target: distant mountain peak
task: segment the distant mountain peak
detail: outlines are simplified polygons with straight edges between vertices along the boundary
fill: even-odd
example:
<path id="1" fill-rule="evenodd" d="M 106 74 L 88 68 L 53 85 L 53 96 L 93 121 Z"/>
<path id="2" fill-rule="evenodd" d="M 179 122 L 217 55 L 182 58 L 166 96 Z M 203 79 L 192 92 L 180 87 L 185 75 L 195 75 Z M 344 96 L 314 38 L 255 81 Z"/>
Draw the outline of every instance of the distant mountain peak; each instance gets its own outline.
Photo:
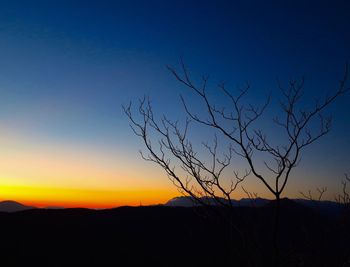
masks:
<path id="1" fill-rule="evenodd" d="M 171 199 L 165 203 L 165 206 L 177 206 L 186 207 L 190 207 L 198 205 L 198 204 L 192 197 L 188 196 L 179 196 Z"/>
<path id="2" fill-rule="evenodd" d="M 10 200 L 0 201 L 0 212 L 14 212 L 26 210 L 33 209 L 37 208 L 32 206 L 27 206 L 15 201 Z"/>
<path id="3" fill-rule="evenodd" d="M 190 196 L 179 196 L 171 199 L 163 205 L 166 205 L 164 206 L 181 207 L 190 207 L 199 206 L 200 204 Z M 241 198 L 243 199 L 239 200 L 232 199 L 231 202 L 234 206 L 262 206 L 268 203 L 270 201 L 269 200 L 261 198 L 252 199 L 246 198 Z M 205 196 L 200 199 L 204 202 L 209 205 L 218 205 L 217 201 L 213 198 Z M 225 203 L 229 203 L 228 199 L 223 198 L 219 198 L 220 202 Z"/>
<path id="4" fill-rule="evenodd" d="M 299 209 L 304 207 L 308 207 L 327 215 L 336 216 L 341 213 L 344 208 L 342 204 L 337 203 L 333 201 L 319 201 L 303 199 L 297 199 L 281 198 L 279 204 L 281 208 L 295 209 Z M 239 200 L 231 200 L 231 203 L 236 207 L 272 207 L 276 205 L 276 200 L 271 200 L 257 197 L 259 198 L 243 198 Z M 175 197 L 164 204 L 164 206 L 175 207 L 190 207 L 199 206 L 201 205 L 192 198 L 193 197 L 187 196 L 178 196 L 180 197 Z M 202 199 L 204 202 L 214 206 L 219 204 L 212 198 L 204 197 Z M 222 198 L 221 201 L 228 204 L 228 200 Z"/>

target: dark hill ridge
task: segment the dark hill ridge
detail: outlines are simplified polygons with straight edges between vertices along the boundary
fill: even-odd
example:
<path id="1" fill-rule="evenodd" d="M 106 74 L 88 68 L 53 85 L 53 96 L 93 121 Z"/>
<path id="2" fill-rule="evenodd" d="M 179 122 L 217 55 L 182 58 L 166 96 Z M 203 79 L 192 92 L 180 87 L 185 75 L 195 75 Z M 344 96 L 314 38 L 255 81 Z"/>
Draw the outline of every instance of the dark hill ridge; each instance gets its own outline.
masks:
<path id="1" fill-rule="evenodd" d="M 266 203 L 265 207 L 270 207 L 274 208 L 277 204 L 277 202 L 280 208 L 296 209 L 300 209 L 304 207 L 309 207 L 309 205 L 300 203 L 300 202 L 293 200 L 292 200 L 288 198 L 281 198 L 278 203 L 277 200 L 272 200 Z"/>
<path id="2" fill-rule="evenodd" d="M 292 199 L 284 198 L 280 200 L 280 207 L 300 207 L 300 205 L 311 208 L 325 214 L 335 216 L 340 214 L 343 209 L 343 205 L 332 201 L 318 201 L 302 199 Z M 262 198 L 248 199 L 250 198 L 243 198 L 239 200 L 232 200 L 233 206 L 238 207 L 254 207 L 273 206 L 276 201 Z M 191 197 L 187 196 L 179 196 L 181 197 L 176 197 L 170 200 L 163 205 L 173 207 L 191 207 L 200 206 L 200 204 Z M 210 205 L 217 205 L 217 203 L 214 199 L 206 197 L 202 197 L 202 201 Z M 228 201 L 222 198 L 221 201 L 228 204 Z"/>
<path id="3" fill-rule="evenodd" d="M 271 266 L 271 237 L 274 209 L 270 204 L 260 208 L 238 207 L 232 218 L 236 227 L 244 234 L 248 249 L 242 251 L 240 237 L 235 231 L 230 238 L 230 228 L 226 221 L 202 207 L 168 207 L 160 204 L 160 206 L 124 207 L 103 210 L 77 209 L 34 209 L 11 213 L 0 213 L 0 229 L 1 239 L 0 246 L 1 266 L 25 266 L 29 265 L 62 266 L 74 265 L 83 266 L 93 265 L 97 266 L 166 265 L 171 264 L 177 266 L 230 266 L 234 257 L 235 266 Z M 319 213 L 310 212 L 309 208 L 286 200 L 284 207 L 281 211 L 281 225 L 280 244 L 288 258 L 283 266 L 301 266 L 296 263 L 302 259 L 304 266 L 340 266 L 348 249 L 349 234 L 346 230 L 349 225 L 339 224 L 336 219 L 329 219 Z M 222 212 L 221 208 L 213 206 L 214 210 Z"/>
<path id="4" fill-rule="evenodd" d="M 280 203 L 281 207 L 288 206 L 302 205 L 319 211 L 325 214 L 335 216 L 339 214 L 343 210 L 343 206 L 335 202 L 329 201 L 313 201 L 302 199 L 293 199 L 283 198 Z M 243 198 L 239 200 L 232 200 L 233 206 L 238 207 L 262 207 L 268 205 L 273 205 L 274 201 L 272 200 L 261 198 L 251 199 L 247 198 Z M 8 200 L 0 202 L 0 212 L 15 212 L 33 209 L 38 209 L 37 207 L 29 206 L 24 205 L 20 203 L 13 201 Z M 200 205 L 191 198 L 192 197 L 186 196 L 182 196 L 171 199 L 163 205 L 169 207 L 193 207 Z M 207 197 L 203 197 L 201 200 L 210 205 L 217 205 L 217 202 L 212 198 Z M 64 207 L 47 207 L 43 209 L 64 209 Z M 220 201 L 228 203 L 227 200 L 222 198 Z"/>

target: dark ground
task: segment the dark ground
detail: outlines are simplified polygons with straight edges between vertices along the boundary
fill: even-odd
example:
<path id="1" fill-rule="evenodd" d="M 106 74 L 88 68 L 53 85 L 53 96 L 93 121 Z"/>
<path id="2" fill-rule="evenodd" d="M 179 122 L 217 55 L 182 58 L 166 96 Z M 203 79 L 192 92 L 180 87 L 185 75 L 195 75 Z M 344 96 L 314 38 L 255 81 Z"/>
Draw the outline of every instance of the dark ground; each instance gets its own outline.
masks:
<path id="1" fill-rule="evenodd" d="M 156 206 L 152 207 L 124 207 L 108 210 L 69 209 L 61 210 L 30 210 L 12 213 L 0 213 L 0 266 L 35 266 L 100 265 L 124 266 L 129 265 L 152 266 L 158 265 L 195 266 L 209 265 L 216 266 L 272 266 L 274 255 L 272 234 L 274 209 L 270 206 L 258 208 L 236 208 L 233 215 L 233 222 L 239 233 L 227 224 L 225 212 L 218 208 L 210 212 L 203 208 L 182 208 Z M 309 208 L 290 204 L 282 206 L 278 243 L 280 254 L 280 266 L 327 266 L 331 267 L 350 266 L 345 263 L 350 260 L 350 223 L 343 217 L 330 217 Z M 245 237 L 240 238 L 239 232 Z"/>

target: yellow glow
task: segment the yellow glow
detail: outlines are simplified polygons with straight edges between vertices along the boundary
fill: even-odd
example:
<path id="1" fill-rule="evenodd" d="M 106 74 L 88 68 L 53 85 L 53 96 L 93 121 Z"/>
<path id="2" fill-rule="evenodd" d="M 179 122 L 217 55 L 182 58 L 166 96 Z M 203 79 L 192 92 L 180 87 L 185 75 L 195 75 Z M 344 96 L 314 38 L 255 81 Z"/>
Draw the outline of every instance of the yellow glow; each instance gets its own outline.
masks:
<path id="1" fill-rule="evenodd" d="M 115 149 L 108 151 L 92 146 L 55 142 L 48 140 L 39 140 L 29 136 L 17 135 L 16 131 L 7 132 L 0 126 L 0 148 L 0 200 L 13 200 L 29 204 L 41 206 L 88 207 L 98 208 L 125 205 L 145 205 L 162 203 L 178 194 L 162 171 L 142 161 L 136 151 L 131 155 L 122 150 Z"/>
<path id="2" fill-rule="evenodd" d="M 76 207 L 103 208 L 118 207 L 116 206 L 129 205 L 135 206 L 142 205 L 159 204 L 165 202 L 174 196 L 171 192 L 163 190 L 139 190 L 117 191 L 78 189 L 57 188 L 39 187 L 13 186 L 6 186 L 2 185 L 0 188 L 0 195 L 2 200 L 10 199 L 15 200 L 28 205 L 32 205 L 40 207 L 51 206 Z"/>

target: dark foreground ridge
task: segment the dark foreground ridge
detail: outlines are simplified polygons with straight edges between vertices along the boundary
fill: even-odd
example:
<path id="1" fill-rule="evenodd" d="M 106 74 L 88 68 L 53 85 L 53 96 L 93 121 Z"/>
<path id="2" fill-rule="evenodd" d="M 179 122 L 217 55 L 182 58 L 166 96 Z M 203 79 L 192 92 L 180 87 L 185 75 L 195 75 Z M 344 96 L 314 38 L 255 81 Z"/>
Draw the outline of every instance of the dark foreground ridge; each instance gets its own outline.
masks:
<path id="1" fill-rule="evenodd" d="M 322 201 L 302 199 L 291 199 L 286 198 L 282 200 L 282 205 L 291 207 L 299 204 L 305 207 L 310 208 L 327 216 L 339 216 L 344 209 L 344 205 L 333 201 Z M 268 199 L 260 198 L 243 198 L 239 200 L 230 200 L 234 207 L 260 207 L 272 205 L 275 202 Z M 191 197 L 187 196 L 180 196 L 169 200 L 168 202 L 163 205 L 173 207 L 195 207 L 201 205 Z M 217 202 L 213 198 L 203 197 L 200 199 L 205 203 L 212 205 L 217 205 Z M 226 199 L 222 198 L 219 200 L 223 203 L 229 203 Z"/>
<path id="2" fill-rule="evenodd" d="M 239 207 L 235 209 L 233 216 L 234 225 L 240 232 L 231 229 L 224 218 L 227 214 L 222 209 L 215 207 L 210 211 L 201 207 L 168 207 L 164 206 L 142 207 L 123 207 L 107 210 L 71 209 L 34 209 L 11 213 L 0 213 L 0 229 L 1 233 L 0 252 L 1 266 L 49 266 L 90 265 L 101 266 L 105 265 L 118 266 L 136 265 L 143 266 L 167 265 L 186 266 L 201 266 L 205 265 L 220 266 L 271 266 L 272 250 L 272 230 L 274 209 L 270 204 L 260 207 Z M 327 216 L 301 204 L 287 201 L 281 210 L 281 218 L 279 243 L 284 266 L 343 266 L 349 260 L 350 250 L 349 221 L 341 216 L 333 217 Z M 242 234 L 243 234 L 244 246 L 242 246 Z"/>

